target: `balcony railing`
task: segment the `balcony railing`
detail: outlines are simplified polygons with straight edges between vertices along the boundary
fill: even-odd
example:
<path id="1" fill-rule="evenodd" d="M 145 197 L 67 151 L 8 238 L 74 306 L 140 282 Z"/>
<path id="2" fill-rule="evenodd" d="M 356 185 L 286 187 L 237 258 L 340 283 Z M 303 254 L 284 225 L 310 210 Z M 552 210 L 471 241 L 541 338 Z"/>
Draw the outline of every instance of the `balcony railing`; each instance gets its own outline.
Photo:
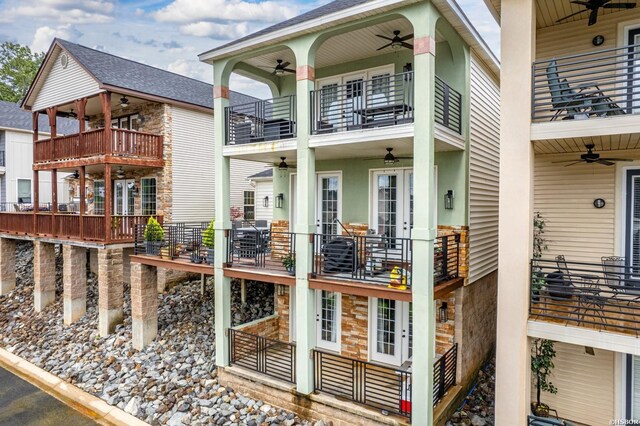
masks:
<path id="1" fill-rule="evenodd" d="M 462 134 L 462 95 L 437 76 L 435 76 L 435 122 L 442 125 L 459 134 Z"/>
<path id="2" fill-rule="evenodd" d="M 640 44 L 638 44 L 533 62 L 532 70 L 532 121 L 548 121 L 572 119 L 584 119 L 637 113 L 640 108 Z"/>
<path id="3" fill-rule="evenodd" d="M 175 260 L 182 260 L 197 264 L 206 263 L 210 263 L 211 259 L 207 257 L 207 249 L 203 243 L 203 235 L 210 222 L 178 223 L 162 223 L 163 237 L 161 241 L 145 241 L 145 236 L 146 222 L 144 223 L 136 224 L 134 235 L 134 253 L 153 256 L 161 256 L 168 259 Z"/>
<path id="4" fill-rule="evenodd" d="M 398 74 L 382 76 L 369 80 L 358 79 L 342 85 L 327 85 L 322 88 L 311 92 L 311 124 L 312 134 L 320 134 L 395 125 L 413 122 L 414 96 L 413 71 Z"/>
<path id="5" fill-rule="evenodd" d="M 234 329 L 228 329 L 229 347 L 229 360 L 231 365 L 237 365 L 259 373 L 292 383 L 296 382 L 295 368 L 296 358 L 296 348 L 295 344 L 267 338 L 257 335 Z"/>
<path id="6" fill-rule="evenodd" d="M 243 226 L 229 231 L 227 257 L 227 266 L 232 267 L 242 267 L 259 269 L 294 274 L 295 268 L 287 269 L 285 259 L 290 258 L 295 265 L 295 234 L 288 232 L 274 232 L 266 228 L 247 223 Z"/>
<path id="7" fill-rule="evenodd" d="M 438 404 L 446 394 L 449 389 L 456 384 L 457 364 L 457 342 L 441 356 L 434 364 L 434 374 L 433 378 L 434 394 L 434 406 Z"/>
<path id="8" fill-rule="evenodd" d="M 110 154 L 116 156 L 149 159 L 162 159 L 163 153 L 163 136 L 123 129 L 111 128 L 111 143 L 108 147 L 105 140 L 105 129 L 90 130 L 82 133 L 82 137 L 78 134 L 67 135 L 35 142 L 34 163 L 69 160 L 106 154 L 109 147 Z"/>
<path id="9" fill-rule="evenodd" d="M 611 331 L 636 335 L 640 330 L 640 269 L 625 265 L 623 258 L 612 258 L 604 257 L 601 264 L 594 263 L 570 262 L 562 260 L 533 259 L 531 263 L 530 280 L 530 319 L 540 320 L 567 325 L 573 325 L 605 331 Z"/>
<path id="10" fill-rule="evenodd" d="M 296 134 L 296 95 L 292 95 L 272 99 L 225 107 L 226 131 L 226 145 L 232 145 L 295 138 Z"/>
<path id="11" fill-rule="evenodd" d="M 358 360 L 313 349 L 314 371 L 314 390 L 322 392 L 401 416 L 410 417 L 411 411 L 411 372 L 368 362 Z"/>
<path id="12" fill-rule="evenodd" d="M 315 234 L 313 238 L 313 255 L 312 276 L 342 280 L 353 280 L 387 285 L 391 287 L 402 288 L 411 287 L 412 279 L 411 271 L 413 259 L 411 238 L 404 238 L 366 235 L 362 236 Z M 434 250 L 434 282 L 437 283 L 458 277 L 459 253 L 459 235 L 441 236 L 436 239 Z"/>

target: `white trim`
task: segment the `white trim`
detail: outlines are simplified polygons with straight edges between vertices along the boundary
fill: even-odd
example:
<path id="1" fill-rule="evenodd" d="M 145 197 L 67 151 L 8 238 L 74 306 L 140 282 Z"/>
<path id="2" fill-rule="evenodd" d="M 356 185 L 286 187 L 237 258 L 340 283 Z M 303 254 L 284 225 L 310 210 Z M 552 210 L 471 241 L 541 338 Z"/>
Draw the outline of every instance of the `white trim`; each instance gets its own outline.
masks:
<path id="1" fill-rule="evenodd" d="M 297 327 L 296 318 L 296 311 L 295 313 L 296 306 L 296 302 L 295 287 L 292 286 L 288 287 L 289 301 L 289 338 L 290 342 L 296 342 L 296 325 Z"/>
<path id="2" fill-rule="evenodd" d="M 391 75 L 395 75 L 395 64 L 391 63 L 380 66 L 370 68 L 366 68 L 346 73 L 337 74 L 321 78 L 315 81 L 315 87 L 317 91 L 323 85 L 336 83 L 339 85 L 345 85 L 345 79 L 353 79 L 361 76 L 365 80 L 372 80 L 372 74 L 387 73 Z"/>
<path id="3" fill-rule="evenodd" d="M 320 204 L 321 191 L 319 183 L 320 179 L 328 177 L 338 177 L 338 182 L 337 217 L 340 222 L 342 222 L 342 201 L 343 185 L 342 187 L 343 178 L 341 169 L 336 171 L 326 171 L 316 172 L 315 189 L 315 222 L 317 233 L 321 233 L 319 227 L 321 202 Z M 340 227 L 337 223 L 337 234 L 339 234 Z"/>
<path id="4" fill-rule="evenodd" d="M 316 289 L 316 306 L 315 310 L 316 318 L 316 345 L 321 348 L 338 353 L 341 353 L 341 339 L 342 335 L 341 331 L 342 315 L 342 293 L 338 292 L 333 292 L 336 296 L 336 342 L 330 342 L 324 341 L 320 338 L 321 334 L 321 326 L 320 311 L 322 304 L 322 292 L 327 290 Z"/>
<path id="5" fill-rule="evenodd" d="M 612 117 L 600 117 L 590 118 L 586 120 L 568 120 L 549 122 L 535 123 L 531 123 L 530 138 L 532 141 L 553 139 L 582 138 L 607 135 L 618 135 L 630 133 L 640 133 L 640 120 L 637 115 L 630 114 Z"/>
<path id="6" fill-rule="evenodd" d="M 289 229 L 290 232 L 295 232 L 295 222 L 297 218 L 295 211 L 296 206 L 295 205 L 297 201 L 296 195 L 297 185 L 297 173 L 289 173 L 289 204 L 288 209 Z M 275 207 L 275 198 L 278 194 L 274 194 L 274 209 Z"/>
<path id="7" fill-rule="evenodd" d="M 223 146 L 222 153 L 224 156 L 233 157 L 239 157 L 244 155 L 283 152 L 288 151 L 295 151 L 297 148 L 297 138 L 292 138 L 284 141 L 279 141 L 259 142 L 235 145 L 227 145 Z"/>
<path id="8" fill-rule="evenodd" d="M 614 418 L 621 419 L 625 417 L 626 399 L 626 354 L 618 353 L 614 353 Z"/>
<path id="9" fill-rule="evenodd" d="M 16 195 L 15 199 L 16 198 L 15 202 L 18 203 L 19 201 L 19 181 L 24 180 L 28 180 L 30 183 L 30 200 L 29 204 L 34 202 L 34 189 L 33 182 L 32 178 L 30 178 L 16 177 L 15 185 L 16 189 L 15 195 Z M 57 181 L 56 184 L 57 186 Z"/>
<path id="10" fill-rule="evenodd" d="M 377 301 L 382 298 L 368 297 L 369 301 L 368 330 L 369 334 L 368 339 L 368 360 L 395 366 L 399 366 L 406 361 L 411 359 L 408 355 L 409 331 L 409 306 L 410 302 L 395 301 L 396 305 L 396 338 L 394 344 L 395 348 L 399 351 L 394 356 L 381 354 L 377 352 L 376 348 L 377 342 Z"/>
<path id="11" fill-rule="evenodd" d="M 326 146 L 341 145 L 345 145 L 357 143 L 366 143 L 385 140 L 396 140 L 406 138 L 413 138 L 414 134 L 414 123 L 408 123 L 394 126 L 387 126 L 368 129 L 353 130 L 326 134 L 314 135 L 310 135 L 309 140 L 309 147 L 316 148 Z"/>

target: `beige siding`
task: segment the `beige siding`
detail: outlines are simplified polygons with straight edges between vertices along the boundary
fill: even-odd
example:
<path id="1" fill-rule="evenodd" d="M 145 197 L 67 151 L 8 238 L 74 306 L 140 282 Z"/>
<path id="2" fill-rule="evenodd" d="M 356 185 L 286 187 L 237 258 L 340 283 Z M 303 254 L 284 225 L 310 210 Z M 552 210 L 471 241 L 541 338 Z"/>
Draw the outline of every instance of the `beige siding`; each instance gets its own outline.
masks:
<path id="1" fill-rule="evenodd" d="M 472 57 L 471 70 L 470 150 L 469 169 L 469 226 L 470 250 L 469 254 L 470 272 L 469 282 L 472 282 L 497 269 L 498 257 L 498 238 L 499 144 L 499 87 L 488 75 L 477 58 Z"/>
<path id="2" fill-rule="evenodd" d="M 610 420 L 614 418 L 614 352 L 595 349 L 595 356 L 586 354 L 584 346 L 571 345 L 555 342 L 556 356 L 554 363 L 554 368 L 550 380 L 558 389 L 557 395 L 543 392 L 540 398 L 542 402 L 557 410 L 560 417 L 576 422 L 595 426 L 608 425 Z M 536 393 L 535 388 L 532 384 L 531 401 L 535 401 Z"/>
<path id="3" fill-rule="evenodd" d="M 230 193 L 230 202 L 232 207 L 243 207 L 243 199 L 244 191 L 254 191 L 253 187 L 247 178 L 252 175 L 265 170 L 265 163 L 261 163 L 250 161 L 233 159 L 231 160 Z M 258 203 L 258 199 L 256 195 L 256 203 Z"/>
<path id="4" fill-rule="evenodd" d="M 52 58 L 53 64 L 49 72 L 45 81 L 39 91 L 32 107 L 34 111 L 45 109 L 45 108 L 70 102 L 83 97 L 96 94 L 101 91 L 96 81 L 75 61 L 71 55 L 68 55 L 69 59 L 67 67 L 63 69 L 60 59 L 60 49 L 58 49 L 58 55 Z M 68 83 L 73 81 L 73 85 Z"/>
<path id="5" fill-rule="evenodd" d="M 273 184 L 272 180 L 263 180 L 255 182 L 256 216 L 256 220 L 267 220 L 271 222 L 273 215 L 273 206 L 274 202 L 273 189 Z M 268 207 L 264 207 L 264 199 L 266 196 L 269 200 Z"/>
<path id="6" fill-rule="evenodd" d="M 535 159 L 534 172 L 534 209 L 541 213 L 546 222 L 545 236 L 548 241 L 549 250 L 543 253 L 543 257 L 550 258 L 563 253 L 569 261 L 600 262 L 600 256 L 614 255 L 615 207 L 615 167 L 608 167 L 597 165 L 576 165 L 568 167 L 553 162 L 576 158 L 578 154 L 562 155 L 537 155 Z M 593 208 L 594 198 L 603 198 L 606 202 L 605 208 L 600 209 Z"/>

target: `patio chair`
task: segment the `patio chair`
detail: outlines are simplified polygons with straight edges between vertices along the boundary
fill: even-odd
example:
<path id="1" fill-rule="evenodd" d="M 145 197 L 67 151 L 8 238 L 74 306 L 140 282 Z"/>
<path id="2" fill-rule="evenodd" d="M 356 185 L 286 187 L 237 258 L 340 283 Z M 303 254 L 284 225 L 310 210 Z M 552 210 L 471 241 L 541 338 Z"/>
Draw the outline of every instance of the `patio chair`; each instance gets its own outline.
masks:
<path id="1" fill-rule="evenodd" d="M 630 268 L 626 266 L 626 260 L 624 257 L 614 256 L 605 256 L 601 258 L 605 281 L 613 293 L 612 299 L 622 295 L 627 295 L 632 297 L 632 299 L 628 299 L 629 303 L 640 299 L 640 289 L 630 278 Z M 640 285 L 640 281 L 636 282 Z"/>
<path id="2" fill-rule="evenodd" d="M 564 278 L 568 281 L 573 288 L 574 294 L 578 300 L 578 306 L 574 312 L 581 313 L 580 319 L 584 319 L 587 310 L 593 311 L 594 315 L 598 317 L 603 324 L 607 324 L 604 315 L 604 309 L 606 304 L 607 298 L 600 295 L 600 289 L 597 285 L 599 278 L 597 275 L 585 274 L 579 274 L 571 271 L 563 254 L 559 255 L 555 259 L 559 270 L 563 273 Z"/>
<path id="3" fill-rule="evenodd" d="M 353 240 L 349 238 L 338 237 L 325 243 L 322 249 L 322 253 L 324 256 L 323 271 L 327 273 L 353 273 L 355 270 L 355 244 Z"/>

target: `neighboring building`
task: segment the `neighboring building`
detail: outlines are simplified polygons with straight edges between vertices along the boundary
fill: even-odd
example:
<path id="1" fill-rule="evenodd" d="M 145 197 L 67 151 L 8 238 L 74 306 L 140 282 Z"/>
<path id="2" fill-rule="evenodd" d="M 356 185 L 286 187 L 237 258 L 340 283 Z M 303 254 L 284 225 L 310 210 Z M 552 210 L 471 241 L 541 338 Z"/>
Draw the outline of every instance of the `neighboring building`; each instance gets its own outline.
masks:
<path id="1" fill-rule="evenodd" d="M 33 156 L 33 127 L 31 114 L 22 110 L 18 104 L 4 101 L 0 101 L 0 205 L 3 211 L 15 211 L 32 207 L 34 189 L 32 164 Z M 51 202 L 51 184 L 50 177 L 41 176 L 39 184 L 43 189 L 40 193 L 40 203 L 47 204 Z M 69 134 L 78 132 L 78 121 L 60 118 L 58 133 L 63 134 Z M 61 196 L 60 201 L 64 203 L 70 202 L 69 193 L 69 186 L 63 176 L 58 176 L 58 192 Z M 45 117 L 41 117 L 39 125 L 40 139 L 48 138 L 49 126 Z"/>
<path id="2" fill-rule="evenodd" d="M 268 168 L 264 170 L 248 177 L 249 180 L 254 189 L 254 216 L 255 220 L 266 220 L 271 223 L 273 216 L 274 201 L 273 178 L 273 168 Z M 245 210 L 249 208 L 252 206 L 245 206 Z M 246 210 L 245 212 L 245 218 L 247 217 Z"/>
<path id="3" fill-rule="evenodd" d="M 501 22 L 502 36 L 500 201 L 499 288 L 496 390 L 496 425 L 525 425 L 536 397 L 530 364 L 532 343 L 539 338 L 555 341 L 556 356 L 550 379 L 557 388 L 557 394 L 542 392 L 541 402 L 549 405 L 560 417 L 581 425 L 628 424 L 640 421 L 640 339 L 638 276 L 640 240 L 640 191 L 640 118 L 638 52 L 640 28 L 640 7 L 628 9 L 627 2 L 611 1 L 604 7 L 587 10 L 587 6 L 602 2 L 573 2 L 562 0 L 486 0 Z M 544 221 L 543 247 L 540 256 L 534 259 L 533 221 Z"/>
<path id="4" fill-rule="evenodd" d="M 494 348 L 497 281 L 499 117 L 498 63 L 454 1 L 337 1 L 200 55 L 200 60 L 213 65 L 214 78 L 216 198 L 215 293 L 216 358 L 221 382 L 310 418 L 340 419 L 341 424 L 388 423 L 441 424 L 464 397 L 477 371 Z M 229 163 L 234 160 L 261 161 L 273 165 L 273 221 L 270 227 L 232 222 L 229 212 L 233 195 Z M 230 327 L 230 279 L 255 280 L 278 287 L 276 315 L 241 328 Z M 233 71 L 268 85 L 274 98 L 235 106 L 230 98 L 229 79 Z M 193 268 L 182 260 L 166 261 L 153 256 L 137 256 L 132 280 L 141 280 L 143 289 L 157 267 Z M 256 192 L 254 206 L 265 198 Z M 148 323 L 155 321 L 155 311 L 147 316 Z"/>
<path id="5" fill-rule="evenodd" d="M 200 222 L 205 226 L 214 216 L 214 150 L 213 87 L 208 84 L 56 38 L 52 44 L 22 104 L 23 108 L 32 112 L 34 134 L 29 145 L 33 151 L 32 176 L 43 184 L 33 187 L 32 208 L 0 213 L 0 262 L 11 265 L 16 238 L 33 240 L 35 249 L 35 310 L 41 311 L 55 296 L 55 262 L 49 261 L 53 258 L 55 244 L 63 244 L 64 266 L 64 323 L 73 322 L 84 314 L 86 307 L 86 278 L 81 267 L 86 251 L 90 249 L 92 269 L 99 274 L 99 332 L 106 336 L 123 318 L 123 282 L 129 279 L 130 260 L 136 239 L 142 243 L 144 225 L 151 215 L 166 223 L 179 223 L 187 219 Z M 252 190 L 246 177 L 264 169 L 264 165 L 240 160 L 232 166 L 236 171 L 230 181 L 240 190 Z M 2 268 L 0 295 L 4 294 L 15 285 L 15 269 Z M 74 176 L 67 181 L 75 194 L 68 204 L 55 183 L 62 174 Z M 75 119 L 79 132 L 62 135 L 62 121 L 67 122 L 69 117 Z M 233 92 L 231 96 L 235 104 L 255 102 L 256 98 Z M 158 286 L 161 290 L 172 275 L 163 271 L 158 277 Z M 47 119 L 50 135 L 42 137 L 42 118 Z M 51 205 L 43 205 L 46 193 L 51 193 Z M 166 233 L 165 240 L 175 238 L 178 230 Z M 244 207 L 240 198 L 235 206 Z"/>

